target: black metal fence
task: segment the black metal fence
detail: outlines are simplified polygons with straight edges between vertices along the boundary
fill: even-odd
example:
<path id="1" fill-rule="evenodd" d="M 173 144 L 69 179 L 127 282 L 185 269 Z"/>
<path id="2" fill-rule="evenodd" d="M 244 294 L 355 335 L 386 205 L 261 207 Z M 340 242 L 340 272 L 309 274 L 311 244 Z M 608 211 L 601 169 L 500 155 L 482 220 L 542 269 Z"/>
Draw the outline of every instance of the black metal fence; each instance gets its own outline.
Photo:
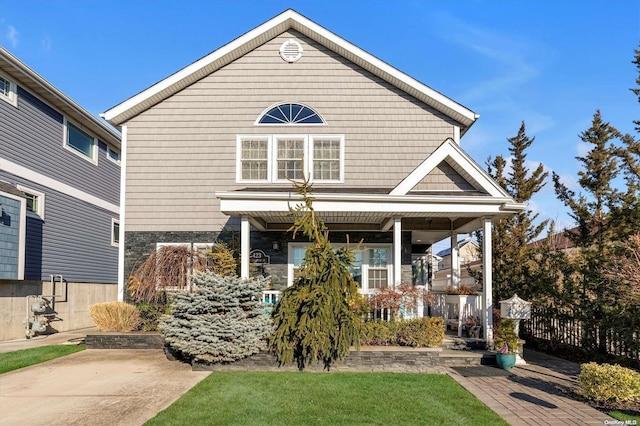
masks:
<path id="1" fill-rule="evenodd" d="M 586 352 L 605 352 L 608 356 L 627 358 L 636 364 L 640 366 L 640 330 L 631 328 L 622 319 L 618 325 L 615 320 L 607 321 L 607 325 L 599 324 L 593 321 L 582 321 L 579 316 L 573 310 L 553 307 L 532 307 L 531 319 L 523 321 L 522 334 L 525 339 L 532 337 L 547 342 L 551 348 L 570 347 L 582 349 Z"/>

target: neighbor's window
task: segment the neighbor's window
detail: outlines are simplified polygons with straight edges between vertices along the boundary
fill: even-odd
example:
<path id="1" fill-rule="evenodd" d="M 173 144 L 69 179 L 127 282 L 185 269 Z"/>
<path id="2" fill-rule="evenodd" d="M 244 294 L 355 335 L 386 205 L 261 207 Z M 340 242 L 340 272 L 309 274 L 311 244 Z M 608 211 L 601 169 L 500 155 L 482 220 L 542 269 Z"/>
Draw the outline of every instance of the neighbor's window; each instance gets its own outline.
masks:
<path id="1" fill-rule="evenodd" d="M 107 158 L 114 162 L 118 164 L 120 164 L 120 153 L 117 151 L 108 146 L 107 149 Z"/>
<path id="2" fill-rule="evenodd" d="M 303 166 L 304 154 L 305 138 L 291 137 L 277 138 L 277 150 L 276 159 L 277 165 L 277 180 L 299 180 L 303 178 Z"/>
<path id="3" fill-rule="evenodd" d="M 264 181 L 268 180 L 269 140 L 268 136 L 260 138 L 239 138 L 240 152 L 240 180 L 247 181 Z"/>
<path id="4" fill-rule="evenodd" d="M 97 144 L 96 140 L 72 124 L 67 121 L 67 136 L 65 142 L 66 146 L 70 147 L 74 152 L 78 153 L 92 161 L 95 162 L 95 152 Z"/>
<path id="5" fill-rule="evenodd" d="M 114 247 L 119 245 L 119 235 L 120 231 L 119 226 L 119 221 L 115 219 L 112 219 L 112 233 L 111 243 Z"/>
<path id="6" fill-rule="evenodd" d="M 25 196 L 26 200 L 26 206 L 27 214 L 34 216 L 38 216 L 42 219 L 44 219 L 44 193 L 38 191 L 18 185 L 17 188 L 22 191 Z"/>
<path id="7" fill-rule="evenodd" d="M 4 76 L 0 75 L 0 98 L 10 103 L 15 106 L 17 106 L 16 86 L 13 82 Z"/>

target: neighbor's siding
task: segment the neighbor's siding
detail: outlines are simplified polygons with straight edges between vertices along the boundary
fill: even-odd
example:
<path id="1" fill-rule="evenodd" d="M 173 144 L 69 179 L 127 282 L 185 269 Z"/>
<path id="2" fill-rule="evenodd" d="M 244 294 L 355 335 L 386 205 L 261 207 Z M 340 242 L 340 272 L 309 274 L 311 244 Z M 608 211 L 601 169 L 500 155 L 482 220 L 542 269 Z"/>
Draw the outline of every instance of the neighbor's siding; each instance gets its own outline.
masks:
<path id="1" fill-rule="evenodd" d="M 0 157 L 40 173 L 114 204 L 119 205 L 119 190 L 120 166 L 107 159 L 106 152 L 107 147 L 103 141 L 99 143 L 97 166 L 64 148 L 63 115 L 18 86 L 18 101 L 17 108 L 6 102 L 0 102 Z M 81 123 L 73 122 L 77 126 L 82 128 Z"/>
<path id="2" fill-rule="evenodd" d="M 49 189 L 37 183 L 18 178 L 0 171 L 0 179 L 25 186 L 45 194 L 45 221 L 31 215 L 27 216 L 25 263 L 25 279 L 42 280 L 49 280 L 51 274 L 62 274 L 66 280 L 78 282 L 117 283 L 118 248 L 111 245 L 111 228 L 112 218 L 118 218 L 116 214 L 72 197 Z"/>
<path id="3" fill-rule="evenodd" d="M 297 32 L 290 30 L 125 123 L 128 127 L 126 231 L 190 231 L 219 230 L 227 224 L 228 218 L 219 211 L 219 203 L 213 192 L 253 186 L 248 184 L 236 185 L 236 134 L 345 134 L 345 187 L 394 187 L 447 138 L 452 137 L 455 122 Z M 328 126 L 255 126 L 254 122 L 267 107 L 280 102 L 298 102 L 306 104 L 318 111 L 327 122 Z M 287 63 L 281 59 L 278 52 L 280 45 L 289 38 L 294 38 L 302 44 L 305 53 L 297 63 Z"/>
<path id="4" fill-rule="evenodd" d="M 0 279 L 18 279 L 18 268 L 20 249 L 19 241 L 20 239 L 20 221 L 21 201 L 0 195 L 1 214 L 0 219 Z"/>

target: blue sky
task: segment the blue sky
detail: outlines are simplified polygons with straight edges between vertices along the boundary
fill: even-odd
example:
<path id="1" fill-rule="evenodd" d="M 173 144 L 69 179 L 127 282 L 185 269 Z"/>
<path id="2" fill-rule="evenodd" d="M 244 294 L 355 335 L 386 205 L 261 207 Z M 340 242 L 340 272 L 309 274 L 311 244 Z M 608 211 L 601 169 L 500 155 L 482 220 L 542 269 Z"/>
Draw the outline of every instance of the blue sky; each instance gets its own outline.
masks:
<path id="1" fill-rule="evenodd" d="M 59 1 L 0 0 L 0 44 L 89 111 L 99 114 L 234 39 L 290 7 L 333 32 L 481 115 L 479 120 L 462 139 L 462 147 L 482 166 L 489 156 L 508 155 L 506 138 L 515 135 L 523 119 L 529 136 L 537 138 L 527 157 L 533 167 L 540 162 L 560 175 L 566 184 L 576 189 L 578 165 L 575 156 L 587 153 L 578 135 L 589 127 L 595 110 L 600 109 L 604 118 L 624 133 L 633 131 L 632 119 L 640 119 L 640 106 L 631 91 L 638 73 L 631 61 L 640 41 L 640 1 L 336 1 L 296 2 L 267 1 Z M 551 182 L 530 204 L 543 218 L 556 219 L 563 227 L 572 224 L 565 208 L 556 200 Z"/>

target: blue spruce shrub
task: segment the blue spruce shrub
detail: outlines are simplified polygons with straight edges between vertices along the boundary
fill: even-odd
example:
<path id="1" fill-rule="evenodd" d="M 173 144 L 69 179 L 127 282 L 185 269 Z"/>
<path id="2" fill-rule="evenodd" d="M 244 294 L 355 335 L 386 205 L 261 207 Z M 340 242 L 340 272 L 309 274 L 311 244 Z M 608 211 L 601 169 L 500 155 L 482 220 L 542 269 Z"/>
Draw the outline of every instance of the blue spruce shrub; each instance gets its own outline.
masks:
<path id="1" fill-rule="evenodd" d="M 219 363 L 232 362 L 259 352 L 265 345 L 265 340 L 272 330 L 272 321 L 265 311 L 262 301 L 262 291 L 267 288 L 268 280 L 264 278 L 241 279 L 235 276 L 220 276 L 210 272 L 196 274 L 193 278 L 192 292 L 176 295 L 171 306 L 171 314 L 162 318 L 160 328 L 166 343 L 171 350 L 181 355 L 184 359 L 201 363 Z"/>

